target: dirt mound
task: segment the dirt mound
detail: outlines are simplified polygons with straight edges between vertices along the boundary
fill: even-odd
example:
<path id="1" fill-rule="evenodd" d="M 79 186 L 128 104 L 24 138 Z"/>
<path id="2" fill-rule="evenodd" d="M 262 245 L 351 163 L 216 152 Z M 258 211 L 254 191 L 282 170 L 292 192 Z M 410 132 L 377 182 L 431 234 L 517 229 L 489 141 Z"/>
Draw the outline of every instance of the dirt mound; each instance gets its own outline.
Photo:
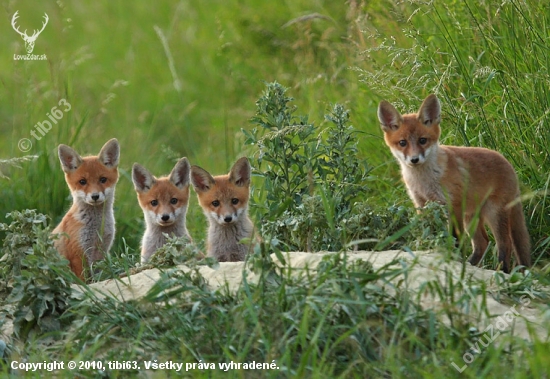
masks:
<path id="1" fill-rule="evenodd" d="M 358 252 L 348 253 L 349 261 L 364 260 L 370 262 L 375 270 L 396 262 L 411 266 L 406 275 L 400 275 L 392 280 L 396 283 L 400 281 L 412 294 L 417 293 L 430 281 L 444 285 L 451 280 L 456 284 L 464 283 L 464 287 L 457 284 L 457 288 L 469 288 L 474 284 L 484 284 L 489 293 L 499 293 L 494 271 L 474 267 L 467 264 L 465 274 L 461 277 L 462 264 L 458 262 L 445 262 L 437 252 L 421 252 L 411 253 L 400 251 L 384 251 L 382 252 Z M 526 290 L 519 303 L 503 304 L 491 296 L 472 296 L 476 299 L 468 313 L 480 332 L 509 332 L 528 340 L 532 339 L 530 328 L 542 339 L 548 338 L 548 329 L 543 327 L 549 323 L 543 309 L 536 305 L 534 293 Z M 125 301 L 143 297 L 160 277 L 161 272 L 157 269 L 150 269 L 120 280 L 113 279 L 92 284 L 89 287 L 100 296 L 112 296 Z M 227 283 L 230 292 L 237 290 L 241 284 L 245 266 L 243 262 L 222 262 L 215 268 L 201 265 L 198 269 L 213 291 Z M 314 270 L 325 255 L 334 253 L 314 253 L 290 252 L 283 255 L 292 268 L 298 272 L 302 269 Z M 437 295 L 427 295 L 425 291 L 419 301 L 424 308 L 440 309 L 446 306 Z M 253 284 L 259 278 L 247 270 L 247 280 Z M 480 311 L 485 300 L 490 316 Z M 184 271 L 191 270 L 182 264 L 178 268 Z M 277 257 L 273 254 L 272 259 L 278 263 Z M 389 284 L 388 291 L 394 291 Z M 464 293 L 456 293 L 458 297 Z M 464 311 L 457 308 L 457 312 Z M 79 291 L 78 286 L 74 289 Z"/>

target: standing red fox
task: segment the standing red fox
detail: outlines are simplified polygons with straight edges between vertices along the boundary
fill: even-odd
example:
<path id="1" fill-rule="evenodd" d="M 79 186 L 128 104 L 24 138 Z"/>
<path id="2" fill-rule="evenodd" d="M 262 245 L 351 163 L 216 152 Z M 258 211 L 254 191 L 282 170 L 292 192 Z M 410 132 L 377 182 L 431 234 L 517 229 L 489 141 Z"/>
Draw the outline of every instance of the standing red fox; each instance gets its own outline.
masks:
<path id="1" fill-rule="evenodd" d="M 190 238 L 186 225 L 186 217 L 189 199 L 189 179 L 190 165 L 186 157 L 179 160 L 168 177 L 155 178 L 149 171 L 139 164 L 135 163 L 132 170 L 132 178 L 140 206 L 143 211 L 146 224 L 146 229 L 142 240 L 141 263 L 146 263 L 155 252 L 166 243 L 166 235 L 172 235 L 178 237 L 186 236 Z"/>
<path id="2" fill-rule="evenodd" d="M 489 226 L 495 238 L 498 250 L 498 258 L 504 272 L 510 272 L 511 251 L 514 250 L 518 264 L 529 267 L 531 263 L 530 250 L 530 240 L 523 213 L 517 176 L 511 164 L 498 152 L 484 148 L 447 146 L 439 145 L 441 112 L 439 100 L 432 94 L 425 99 L 417 113 L 401 115 L 388 101 L 382 101 L 379 106 L 378 114 L 385 141 L 401 166 L 402 173 L 409 195 L 417 208 L 423 207 L 428 200 L 444 204 L 449 200 L 449 209 L 457 222 L 453 230 L 458 237 L 470 224 L 474 216 L 479 212 L 479 223 L 472 239 L 473 253 L 469 260 L 472 265 L 477 265 L 483 257 L 488 245 L 488 238 L 485 228 L 485 223 Z"/>
<path id="3" fill-rule="evenodd" d="M 248 216 L 249 186 L 250 186 L 251 170 L 248 159 L 244 156 L 236 162 L 231 169 L 229 174 L 212 177 L 207 171 L 197 166 L 191 166 L 191 182 L 198 196 L 199 203 L 208 219 L 209 223 L 207 242 L 208 256 L 217 258 L 219 262 L 230 261 L 243 261 L 249 249 L 248 245 L 239 243 L 243 239 L 252 237 L 253 225 Z"/>
<path id="4" fill-rule="evenodd" d="M 60 234 L 54 245 L 59 253 L 69 260 L 71 270 L 81 279 L 84 280 L 84 262 L 91 266 L 95 262 L 103 258 L 109 251 L 113 242 L 115 231 L 115 223 L 113 209 L 115 186 L 118 180 L 119 144 L 116 139 L 111 139 L 102 148 L 98 156 L 80 157 L 78 153 L 68 146 L 61 144 L 58 149 L 59 157 L 65 177 L 73 198 L 73 204 L 58 226 L 51 233 Z"/>

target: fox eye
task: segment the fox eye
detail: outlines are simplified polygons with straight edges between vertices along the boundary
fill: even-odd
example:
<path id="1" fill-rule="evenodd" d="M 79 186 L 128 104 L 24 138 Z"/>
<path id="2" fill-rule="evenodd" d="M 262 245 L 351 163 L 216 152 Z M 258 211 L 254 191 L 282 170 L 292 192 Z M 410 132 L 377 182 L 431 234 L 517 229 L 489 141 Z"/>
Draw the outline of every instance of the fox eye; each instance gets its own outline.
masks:
<path id="1" fill-rule="evenodd" d="M 233 199 L 231 201 L 233 205 L 235 205 L 239 203 L 239 199 L 235 198 L 231 198 Z"/>
<path id="2" fill-rule="evenodd" d="M 153 200 L 149 203 L 153 206 L 157 206 L 158 204 L 158 200 Z"/>
<path id="3" fill-rule="evenodd" d="M 401 140 L 400 139 L 399 144 L 401 147 L 405 147 L 407 145 L 407 141 L 405 140 Z"/>
<path id="4" fill-rule="evenodd" d="M 221 203 L 217 200 L 215 200 L 211 203 L 214 207 L 218 207 L 220 204 Z"/>
<path id="5" fill-rule="evenodd" d="M 107 178 L 105 177 L 101 177 L 100 179 L 100 183 L 104 184 L 105 183 L 107 182 Z"/>
<path id="6" fill-rule="evenodd" d="M 177 198 L 171 198 L 170 203 L 173 204 L 177 204 L 178 200 Z"/>
<path id="7" fill-rule="evenodd" d="M 82 179 L 78 181 L 80 182 L 79 183 L 82 185 L 86 185 L 87 183 L 86 179 Z"/>
<path id="8" fill-rule="evenodd" d="M 427 143 L 427 138 L 420 138 L 419 141 L 420 144 L 423 145 Z"/>

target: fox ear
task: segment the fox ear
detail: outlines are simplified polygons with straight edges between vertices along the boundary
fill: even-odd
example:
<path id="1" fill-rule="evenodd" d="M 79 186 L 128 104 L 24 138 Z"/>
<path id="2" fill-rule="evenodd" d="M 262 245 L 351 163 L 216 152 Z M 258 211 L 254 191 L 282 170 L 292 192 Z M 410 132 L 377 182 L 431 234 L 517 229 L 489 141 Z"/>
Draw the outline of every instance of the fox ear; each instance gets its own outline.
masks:
<path id="1" fill-rule="evenodd" d="M 170 175 L 169 180 L 177 187 L 181 189 L 189 185 L 190 167 L 189 162 L 185 156 L 177 162 Z"/>
<path id="2" fill-rule="evenodd" d="M 242 157 L 234 164 L 230 171 L 229 177 L 229 181 L 240 187 L 249 186 L 250 182 L 251 174 L 251 169 L 249 161 L 246 157 Z"/>
<path id="3" fill-rule="evenodd" d="M 215 183 L 214 179 L 207 171 L 203 169 L 198 166 L 191 166 L 191 172 L 190 176 L 191 182 L 196 192 L 206 192 L 210 190 Z"/>
<path id="4" fill-rule="evenodd" d="M 439 124 L 441 119 L 441 110 L 440 103 L 438 99 L 435 94 L 430 94 L 423 102 L 418 112 L 418 118 L 420 122 L 424 125 L 428 127 Z"/>
<path id="5" fill-rule="evenodd" d="M 402 117 L 400 113 L 396 109 L 393 105 L 388 102 L 384 100 L 380 102 L 378 109 L 378 117 L 383 131 L 388 132 L 397 130 L 402 122 Z"/>
<path id="6" fill-rule="evenodd" d="M 135 190 L 138 192 L 148 192 L 152 187 L 156 181 L 155 177 L 145 168 L 137 163 L 134 163 L 132 170 L 132 180 L 134 184 Z"/>
<path id="7" fill-rule="evenodd" d="M 115 137 L 107 142 L 105 144 L 102 148 L 99 154 L 99 159 L 106 167 L 113 168 L 118 166 L 119 162 L 120 149 L 118 141 Z"/>
<path id="8" fill-rule="evenodd" d="M 81 165 L 83 161 L 77 152 L 70 147 L 61 143 L 58 148 L 58 153 L 62 168 L 65 173 L 69 173 L 74 171 Z"/>

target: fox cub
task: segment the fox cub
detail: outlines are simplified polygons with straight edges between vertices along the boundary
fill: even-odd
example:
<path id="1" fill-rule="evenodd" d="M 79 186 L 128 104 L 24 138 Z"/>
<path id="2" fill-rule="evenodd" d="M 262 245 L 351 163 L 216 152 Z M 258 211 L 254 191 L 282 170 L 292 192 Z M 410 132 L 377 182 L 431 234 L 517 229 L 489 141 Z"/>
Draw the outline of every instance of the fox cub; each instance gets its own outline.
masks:
<path id="1" fill-rule="evenodd" d="M 178 161 L 169 176 L 159 178 L 155 177 L 141 165 L 134 163 L 132 171 L 132 177 L 139 203 L 143 211 L 146 224 L 146 229 L 142 241 L 141 262 L 146 263 L 149 259 L 166 241 L 165 234 L 179 237 L 184 236 L 190 237 L 186 225 L 186 216 L 190 194 L 189 183 L 190 164 L 185 157 Z"/>
<path id="2" fill-rule="evenodd" d="M 115 232 L 115 223 L 113 209 L 116 184 L 118 180 L 119 144 L 116 139 L 111 139 L 102 148 L 98 156 L 81 157 L 77 152 L 68 146 L 61 144 L 58 148 L 59 157 L 63 171 L 73 199 L 73 204 L 58 226 L 51 232 L 60 235 L 54 244 L 59 253 L 69 260 L 71 270 L 81 279 L 84 280 L 84 261 L 91 267 L 93 263 L 104 258 L 104 254 L 108 253 L 112 245 Z"/>
<path id="3" fill-rule="evenodd" d="M 209 222 L 207 242 L 207 255 L 216 258 L 219 262 L 230 261 L 243 261 L 250 246 L 239 243 L 242 239 L 252 237 L 253 225 L 248 216 L 249 189 L 251 177 L 251 168 L 247 157 L 242 157 L 235 163 L 228 174 L 213 177 L 205 170 L 197 166 L 191 166 L 191 182 L 197 194 L 199 202 Z"/>
<path id="4" fill-rule="evenodd" d="M 530 239 L 526 226 L 521 203 L 519 199 L 520 194 L 517 176 L 511 164 L 498 152 L 484 148 L 447 146 L 439 145 L 441 112 L 439 100 L 432 93 L 423 102 L 418 113 L 401 115 L 389 102 L 381 101 L 378 110 L 378 115 L 385 141 L 401 166 L 402 175 L 409 194 L 416 207 L 423 207 L 428 200 L 446 204 L 448 199 L 451 215 L 456 221 L 453 232 L 457 237 L 467 229 L 476 213 L 479 212 L 479 223 L 472 238 L 473 252 L 469 260 L 472 265 L 477 265 L 483 257 L 488 245 L 488 238 L 485 228 L 485 223 L 489 226 L 496 240 L 499 262 L 504 273 L 510 271 L 511 252 L 514 250 L 518 265 L 531 266 L 530 247 Z"/>

